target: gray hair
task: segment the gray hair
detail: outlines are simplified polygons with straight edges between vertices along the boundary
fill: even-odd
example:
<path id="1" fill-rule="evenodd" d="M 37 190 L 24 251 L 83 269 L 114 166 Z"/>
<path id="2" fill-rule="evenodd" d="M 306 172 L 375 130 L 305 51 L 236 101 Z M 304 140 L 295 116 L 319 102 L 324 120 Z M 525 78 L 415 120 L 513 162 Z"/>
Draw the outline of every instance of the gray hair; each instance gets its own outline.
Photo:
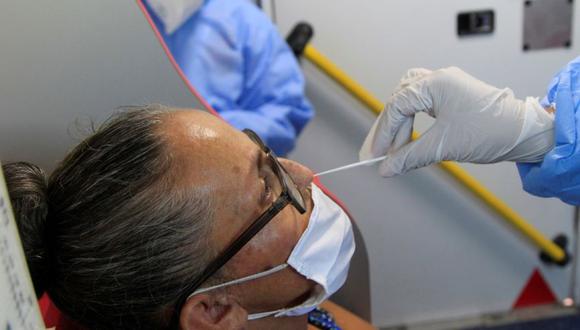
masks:
<path id="1" fill-rule="evenodd" d="M 13 163 L 5 166 L 7 181 L 37 293 L 47 291 L 54 303 L 70 317 L 91 328 L 162 328 L 166 326 L 166 317 L 185 286 L 199 274 L 213 253 L 208 247 L 207 239 L 213 216 L 209 193 L 193 187 L 179 188 L 180 173 L 176 173 L 172 154 L 161 128 L 168 113 L 162 106 L 130 107 L 111 118 L 92 135 L 79 144 L 62 162 L 47 181 L 39 167 L 25 163 Z"/>

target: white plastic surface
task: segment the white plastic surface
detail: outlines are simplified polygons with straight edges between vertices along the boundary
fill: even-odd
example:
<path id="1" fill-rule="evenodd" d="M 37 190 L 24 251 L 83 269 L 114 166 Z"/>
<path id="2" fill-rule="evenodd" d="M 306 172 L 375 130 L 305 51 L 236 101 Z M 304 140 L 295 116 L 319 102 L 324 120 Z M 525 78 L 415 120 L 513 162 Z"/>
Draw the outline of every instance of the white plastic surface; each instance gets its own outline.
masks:
<path id="1" fill-rule="evenodd" d="M 2 170 L 0 169 L 0 329 L 6 330 L 27 329 L 44 329 L 44 325 L 39 310 L 33 286 L 29 274 L 14 218 L 12 212 Z"/>

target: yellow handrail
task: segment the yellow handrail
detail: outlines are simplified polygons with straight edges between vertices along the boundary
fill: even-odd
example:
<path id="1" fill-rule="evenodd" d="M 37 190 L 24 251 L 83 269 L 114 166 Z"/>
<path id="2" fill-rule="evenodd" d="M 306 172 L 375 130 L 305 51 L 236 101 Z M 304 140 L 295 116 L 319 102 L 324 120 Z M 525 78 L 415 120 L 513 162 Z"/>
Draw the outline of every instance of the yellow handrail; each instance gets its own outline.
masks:
<path id="1" fill-rule="evenodd" d="M 454 178 L 471 192 L 475 196 L 481 200 L 489 207 L 530 240 L 531 242 L 557 262 L 563 261 L 566 257 L 564 250 L 546 237 L 537 229 L 480 183 L 465 170 L 455 163 L 451 162 L 443 162 L 439 164 L 441 168 Z M 304 50 L 304 57 L 325 73 L 340 85 L 358 100 L 378 115 L 383 109 L 384 103 L 368 91 L 343 71 L 325 56 L 309 44 Z M 418 138 L 419 134 L 413 131 L 413 139 Z"/>

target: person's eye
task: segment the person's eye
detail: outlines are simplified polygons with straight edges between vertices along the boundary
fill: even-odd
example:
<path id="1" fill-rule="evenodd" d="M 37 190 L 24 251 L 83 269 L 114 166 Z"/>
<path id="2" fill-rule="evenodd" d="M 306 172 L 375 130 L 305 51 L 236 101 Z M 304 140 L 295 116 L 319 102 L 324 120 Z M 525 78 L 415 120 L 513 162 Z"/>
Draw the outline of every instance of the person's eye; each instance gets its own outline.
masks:
<path id="1" fill-rule="evenodd" d="M 268 175 L 267 175 L 263 177 L 264 187 L 263 193 L 263 197 L 262 199 L 265 203 L 271 201 L 272 197 L 273 191 L 272 187 L 271 182 Z"/>

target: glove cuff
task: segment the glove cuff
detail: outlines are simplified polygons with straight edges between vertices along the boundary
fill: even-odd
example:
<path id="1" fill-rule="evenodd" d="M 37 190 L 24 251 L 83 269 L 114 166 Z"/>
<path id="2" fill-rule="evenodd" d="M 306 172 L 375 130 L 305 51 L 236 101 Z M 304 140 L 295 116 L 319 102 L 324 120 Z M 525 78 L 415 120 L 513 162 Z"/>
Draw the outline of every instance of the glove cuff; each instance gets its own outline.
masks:
<path id="1" fill-rule="evenodd" d="M 517 140 L 514 148 L 503 157 L 504 160 L 526 163 L 534 163 L 542 161 L 546 153 L 553 149 L 554 143 L 554 114 L 550 113 L 543 108 L 539 102 L 538 98 L 529 97 L 524 101 L 523 114 L 523 124 L 520 135 Z"/>

